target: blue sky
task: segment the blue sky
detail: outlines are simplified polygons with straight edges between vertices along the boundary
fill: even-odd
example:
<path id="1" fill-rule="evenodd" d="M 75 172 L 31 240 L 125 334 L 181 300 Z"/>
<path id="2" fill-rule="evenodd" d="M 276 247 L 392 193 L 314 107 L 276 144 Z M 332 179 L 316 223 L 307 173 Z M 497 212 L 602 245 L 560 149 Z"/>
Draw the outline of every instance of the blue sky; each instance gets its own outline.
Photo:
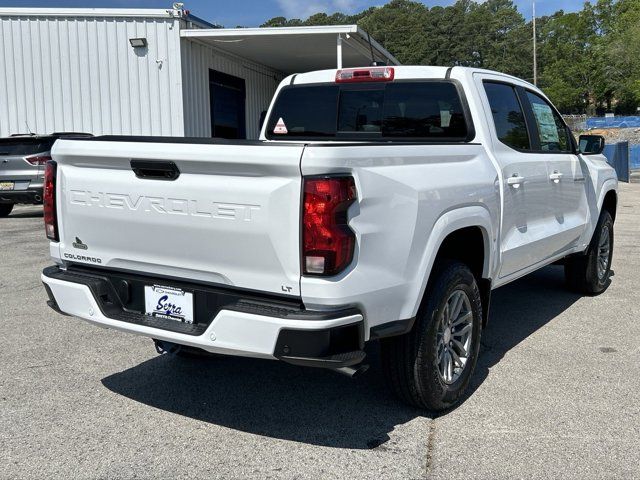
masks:
<path id="1" fill-rule="evenodd" d="M 272 17 L 279 16 L 306 18 L 309 14 L 321 11 L 329 13 L 337 11 L 352 13 L 372 6 L 384 4 L 384 0 L 236 0 L 232 1 L 210 0 L 183 0 L 187 9 L 203 19 L 229 27 L 241 26 L 257 26 Z M 172 0 L 10 0 L 0 0 L 0 7 L 90 7 L 165 8 L 171 6 Z M 574 11 L 581 9 L 584 0 L 536 0 L 537 15 L 550 14 L 557 10 Z M 531 0 L 514 0 L 518 7 L 528 19 L 531 15 Z M 429 6 L 451 4 L 455 0 L 426 0 L 422 2 Z"/>

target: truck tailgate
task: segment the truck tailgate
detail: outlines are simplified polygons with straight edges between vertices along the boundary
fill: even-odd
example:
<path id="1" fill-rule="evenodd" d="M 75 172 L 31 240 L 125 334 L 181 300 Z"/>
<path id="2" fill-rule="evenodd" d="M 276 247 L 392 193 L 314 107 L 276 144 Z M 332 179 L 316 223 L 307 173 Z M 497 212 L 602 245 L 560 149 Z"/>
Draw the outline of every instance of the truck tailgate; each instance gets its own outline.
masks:
<path id="1" fill-rule="evenodd" d="M 59 140 L 51 154 L 58 165 L 57 206 L 60 240 L 60 255 L 63 261 L 226 285 L 265 292 L 300 296 L 300 263 L 299 254 L 301 181 L 300 164 L 303 146 L 256 143 L 201 144 L 127 141 L 79 141 Z M 158 178 L 155 172 L 135 172 L 131 167 L 148 161 L 163 170 L 173 162 L 180 175 L 173 180 Z"/>

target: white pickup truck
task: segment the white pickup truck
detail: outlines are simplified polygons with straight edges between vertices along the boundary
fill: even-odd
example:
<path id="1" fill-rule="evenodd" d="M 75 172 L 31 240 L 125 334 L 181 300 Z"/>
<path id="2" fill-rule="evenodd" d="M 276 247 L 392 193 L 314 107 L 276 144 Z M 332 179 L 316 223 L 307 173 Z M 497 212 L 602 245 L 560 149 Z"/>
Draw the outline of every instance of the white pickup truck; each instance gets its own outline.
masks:
<path id="1" fill-rule="evenodd" d="M 560 115 L 541 91 L 529 83 L 504 74 L 468 68 L 401 66 L 320 71 L 290 76 L 280 84 L 264 122 L 260 141 L 228 141 L 215 139 L 108 137 L 56 141 L 47 167 L 44 197 L 46 231 L 54 264 L 41 274 L 53 309 L 100 325 L 153 338 L 159 351 L 179 353 L 198 351 L 281 360 L 298 365 L 330 368 L 352 375 L 365 370 L 365 342 L 380 339 L 382 367 L 392 389 L 407 403 L 437 411 L 458 402 L 470 380 L 478 356 L 482 329 L 487 325 L 490 291 L 553 262 L 563 261 L 569 288 L 592 295 L 603 292 L 609 284 L 618 179 L 602 155 L 603 137 L 583 136 L 577 144 Z"/>

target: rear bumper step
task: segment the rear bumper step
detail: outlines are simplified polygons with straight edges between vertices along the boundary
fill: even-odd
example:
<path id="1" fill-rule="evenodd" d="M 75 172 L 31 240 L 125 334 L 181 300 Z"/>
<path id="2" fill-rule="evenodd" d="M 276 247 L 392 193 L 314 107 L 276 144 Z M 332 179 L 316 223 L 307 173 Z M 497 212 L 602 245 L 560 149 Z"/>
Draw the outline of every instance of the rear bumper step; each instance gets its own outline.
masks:
<path id="1" fill-rule="evenodd" d="M 56 265 L 43 270 L 42 279 L 49 298 L 48 305 L 57 312 L 82 318 L 96 324 L 183 345 L 191 346 L 215 353 L 279 359 L 294 364 L 330 368 L 349 367 L 361 362 L 364 357 L 364 324 L 362 315 L 358 310 L 351 308 L 322 312 L 306 310 L 300 301 L 273 299 L 251 293 L 243 294 L 237 290 L 206 286 L 104 270 L 92 272 L 81 269 L 62 269 Z M 144 285 L 160 284 L 175 286 L 193 292 L 195 319 L 191 324 L 144 315 Z"/>
<path id="2" fill-rule="evenodd" d="M 287 363 L 295 365 L 328 368 L 339 368 L 353 366 L 362 363 L 366 355 L 364 351 L 360 350 L 359 350 L 317 358 L 305 357 L 280 356 L 279 359 Z"/>
<path id="3" fill-rule="evenodd" d="M 309 330 L 305 331 L 290 329 L 283 329 L 279 334 L 274 353 L 274 357 L 291 364 L 327 368 L 336 368 L 352 366 L 360 363 L 365 359 L 364 346 L 364 326 L 362 321 L 357 323 L 320 330 Z"/>

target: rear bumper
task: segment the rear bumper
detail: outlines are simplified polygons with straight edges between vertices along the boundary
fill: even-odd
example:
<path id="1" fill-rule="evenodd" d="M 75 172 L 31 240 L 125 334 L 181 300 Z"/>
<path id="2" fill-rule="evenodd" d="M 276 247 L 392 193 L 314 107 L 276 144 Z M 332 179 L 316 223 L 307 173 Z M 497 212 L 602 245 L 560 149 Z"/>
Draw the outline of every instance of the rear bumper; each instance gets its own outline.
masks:
<path id="1" fill-rule="evenodd" d="M 0 191 L 0 203 L 9 203 L 32 204 L 42 204 L 43 187 L 35 187 L 24 190 L 16 190 Z"/>
<path id="2" fill-rule="evenodd" d="M 214 353 L 282 360 L 293 364 L 332 368 L 356 365 L 364 359 L 364 325 L 362 314 L 353 308 L 323 312 L 307 311 L 291 302 L 270 301 L 265 299 L 256 302 L 255 295 L 240 296 L 236 293 L 203 286 L 193 286 L 197 296 L 207 295 L 204 304 L 208 307 L 192 325 L 151 317 L 130 308 L 136 304 L 135 295 L 125 295 L 119 290 L 124 274 L 92 273 L 75 270 L 63 270 L 56 266 L 45 268 L 41 277 L 49 296 L 48 306 L 60 313 L 75 316 L 102 327 L 112 328 L 160 340 L 198 348 Z M 128 275 L 129 289 L 136 290 L 136 284 L 168 282 L 164 280 Z"/>

